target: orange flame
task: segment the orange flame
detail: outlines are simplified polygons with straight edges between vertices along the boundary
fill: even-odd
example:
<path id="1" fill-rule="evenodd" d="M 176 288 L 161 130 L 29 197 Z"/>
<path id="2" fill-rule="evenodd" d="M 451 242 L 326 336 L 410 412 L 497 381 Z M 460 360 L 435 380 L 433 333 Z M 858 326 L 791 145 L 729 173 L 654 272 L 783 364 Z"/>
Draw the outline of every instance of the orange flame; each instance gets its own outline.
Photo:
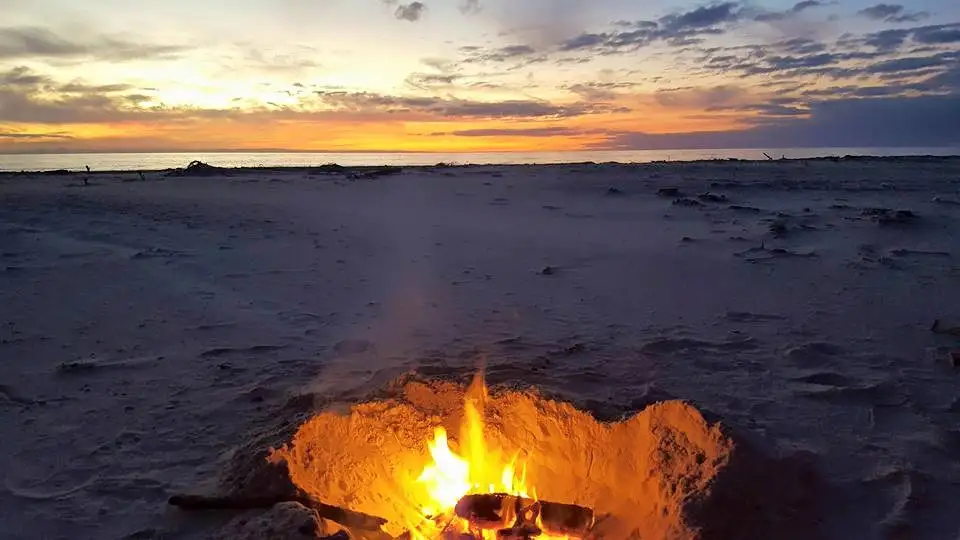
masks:
<path id="1" fill-rule="evenodd" d="M 487 396 L 487 391 L 482 374 L 477 374 L 466 395 L 464 417 L 461 427 L 460 440 L 461 455 L 451 449 L 446 430 L 442 427 L 436 427 L 433 441 L 426 443 L 432 460 L 427 464 L 416 480 L 426 492 L 426 499 L 420 502 L 419 511 L 422 516 L 420 523 L 410 524 L 411 540 L 434 539 L 453 526 L 455 531 L 466 532 L 466 523 L 455 516 L 454 507 L 462 497 L 469 494 L 492 493 L 504 493 L 529 498 L 525 462 L 521 465 L 519 476 L 516 467 L 519 451 L 508 461 L 504 462 L 502 450 L 488 448 L 484 435 L 484 409 Z M 483 531 L 484 539 L 493 539 L 496 535 L 491 531 Z M 561 540 L 567 537 L 557 537 L 543 534 L 540 539 Z M 532 490 L 534 500 L 537 492 Z"/>

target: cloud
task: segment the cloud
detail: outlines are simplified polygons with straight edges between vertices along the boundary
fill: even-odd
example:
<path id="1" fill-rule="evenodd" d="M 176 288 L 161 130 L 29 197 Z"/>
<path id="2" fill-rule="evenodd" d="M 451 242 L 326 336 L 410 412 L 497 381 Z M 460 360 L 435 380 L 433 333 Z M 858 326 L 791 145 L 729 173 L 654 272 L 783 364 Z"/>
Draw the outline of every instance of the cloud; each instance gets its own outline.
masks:
<path id="1" fill-rule="evenodd" d="M 474 14 L 479 13 L 482 9 L 480 4 L 480 0 L 463 0 L 459 8 L 462 13 L 467 14 Z"/>
<path id="2" fill-rule="evenodd" d="M 636 86 L 634 82 L 620 81 L 618 82 L 593 82 L 577 83 L 566 87 L 567 90 L 587 101 L 592 102 L 602 102 L 615 100 L 619 95 L 616 89 L 627 89 Z"/>
<path id="3" fill-rule="evenodd" d="M 603 8 L 606 2 L 591 0 L 511 0 L 492 3 L 486 13 L 503 27 L 501 34 L 505 36 L 511 36 L 533 46 L 538 49 L 549 49 L 579 33 L 585 28 L 607 21 L 608 15 Z"/>
<path id="4" fill-rule="evenodd" d="M 640 20 L 635 22 L 621 21 L 618 25 L 620 30 L 603 33 L 593 33 L 585 32 L 566 40 L 560 44 L 560 50 L 565 52 L 582 51 L 592 51 L 603 54 L 610 54 L 625 51 L 632 51 L 659 41 L 664 41 L 672 45 L 681 46 L 698 43 L 705 35 L 719 35 L 725 33 L 727 26 L 742 19 L 744 12 L 740 3 L 734 2 L 722 2 L 699 7 L 689 11 L 666 15 L 655 21 Z"/>
<path id="5" fill-rule="evenodd" d="M 60 83 L 45 75 L 36 73 L 23 65 L 0 73 L 0 122 L 44 123 L 48 124 L 94 122 L 124 119 L 136 114 L 126 94 L 135 89 L 127 84 L 89 84 L 79 81 Z"/>
<path id="6" fill-rule="evenodd" d="M 811 8 L 820 7 L 826 5 L 825 3 L 817 0 L 805 0 L 795 4 L 790 11 L 797 13 Z"/>
<path id="7" fill-rule="evenodd" d="M 459 49 L 465 56 L 463 63 L 479 63 L 492 62 L 497 63 L 517 61 L 526 64 L 544 61 L 546 57 L 540 53 L 530 45 L 520 44 L 516 45 L 509 45 L 493 48 L 486 48 L 474 46 L 464 46 Z"/>
<path id="8" fill-rule="evenodd" d="M 709 109 L 741 102 L 746 94 L 745 90 L 737 86 L 727 85 L 721 85 L 707 88 L 688 88 L 660 90 L 653 95 L 658 104 L 668 107 L 699 108 Z"/>
<path id="9" fill-rule="evenodd" d="M 395 12 L 395 17 L 401 20 L 405 20 L 413 22 L 418 21 L 422 16 L 426 8 L 425 4 L 418 1 L 416 1 L 409 4 L 399 4 Z"/>
<path id="10" fill-rule="evenodd" d="M 739 16 L 739 4 L 735 2 L 724 2 L 697 8 L 691 11 L 668 15 L 660 19 L 663 30 L 669 33 L 683 32 L 692 29 L 701 29 L 715 26 L 725 22 L 735 21 Z"/>
<path id="11" fill-rule="evenodd" d="M 945 24 L 920 27 L 912 29 L 912 37 L 914 41 L 924 44 L 943 44 L 960 43 L 960 23 L 954 23 L 950 24 Z"/>
<path id="12" fill-rule="evenodd" d="M 762 121 L 771 117 L 797 116 L 807 114 L 808 110 L 802 106 L 798 106 L 796 99 L 791 97 L 767 97 L 751 93 L 737 85 L 719 85 L 710 87 L 691 87 L 662 90 L 655 93 L 654 98 L 659 105 L 670 108 L 700 109 L 708 112 L 733 111 L 756 113 L 760 116 L 746 119 L 752 122 Z"/>
<path id="13" fill-rule="evenodd" d="M 876 20 L 882 20 L 898 14 L 903 11 L 904 7 L 902 5 L 894 4 L 885 4 L 881 3 L 864 9 L 857 13 L 861 15 Z"/>
<path id="14" fill-rule="evenodd" d="M 562 104 L 533 100 L 478 101 L 448 97 L 391 95 L 369 92 L 317 91 L 302 95 L 294 105 L 247 106 L 243 108 L 208 109 L 184 107 L 143 106 L 152 100 L 151 96 L 130 86 L 118 84 L 89 84 L 79 81 L 59 83 L 20 66 L 0 74 L 0 123 L 53 124 L 110 123 L 133 121 L 169 123 L 188 119 L 211 118 L 272 122 L 278 119 L 312 121 L 324 119 L 346 119 L 381 122 L 387 121 L 455 119 L 465 120 L 488 119 L 560 119 L 614 112 L 625 112 L 624 108 L 606 104 L 583 101 Z"/>
<path id="15" fill-rule="evenodd" d="M 960 94 L 960 59 L 951 64 L 947 69 L 928 78 L 914 85 L 915 89 L 929 91 L 946 91 L 955 94 Z"/>
<path id="16" fill-rule="evenodd" d="M 937 55 L 918 57 L 905 57 L 888 60 L 875 63 L 865 68 L 865 72 L 874 74 L 895 73 L 922 70 L 924 69 L 942 67 L 957 59 L 957 55 L 952 53 L 943 53 Z"/>
<path id="17" fill-rule="evenodd" d="M 881 50 L 894 50 L 899 48 L 911 34 L 910 30 L 904 29 L 889 29 L 873 33 L 866 35 L 863 43 Z"/>
<path id="18" fill-rule="evenodd" d="M 608 149 L 726 148 L 844 147 L 869 147 L 950 146 L 960 144 L 960 95 L 943 96 L 895 97 L 862 99 L 846 98 L 812 103 L 809 116 L 802 118 L 787 118 L 739 131 L 666 134 L 654 134 L 639 132 L 624 132 L 611 134 L 611 139 L 597 146 Z"/>
<path id="19" fill-rule="evenodd" d="M 187 49 L 181 46 L 140 43 L 113 37 L 99 36 L 91 37 L 85 40 L 65 38 L 48 29 L 36 27 L 2 27 L 0 31 L 0 60 L 38 58 L 88 58 L 109 61 L 124 61 L 163 58 L 174 58 Z"/>
<path id="20" fill-rule="evenodd" d="M 32 140 L 55 139 L 72 139 L 75 137 L 63 132 L 57 132 L 39 133 L 15 131 L 0 130 L 0 139 L 21 139 Z"/>
<path id="21" fill-rule="evenodd" d="M 43 99 L 32 93 L 13 89 L 0 89 L 0 121 L 38 124 L 55 124 L 115 121 L 124 119 L 126 114 L 112 97 L 104 95 L 77 95 L 65 94 Z"/>
<path id="22" fill-rule="evenodd" d="M 791 54 L 804 55 L 808 55 L 821 53 L 827 50 L 826 44 L 807 38 L 795 38 L 783 41 L 774 44 L 773 48 L 775 48 Z"/>
<path id="23" fill-rule="evenodd" d="M 370 112 L 394 114 L 399 113 L 417 113 L 434 117 L 471 119 L 480 118 L 566 118 L 619 110 L 602 104 L 578 103 L 563 105 L 531 100 L 511 100 L 495 102 L 485 102 L 450 98 L 393 96 L 367 92 L 316 92 L 320 99 L 325 105 L 337 111 L 358 112 Z"/>
<path id="24" fill-rule="evenodd" d="M 904 6 L 899 4 L 888 4 L 882 3 L 860 10 L 857 14 L 875 20 L 882 20 L 886 22 L 898 23 L 905 22 L 916 22 L 930 16 L 927 12 L 906 12 Z"/>
<path id="25" fill-rule="evenodd" d="M 0 73 L 0 83 L 5 86 L 7 85 L 14 86 L 27 86 L 32 87 L 51 82 L 49 77 L 35 73 L 29 68 L 25 66 L 17 66 L 4 73 Z"/>
<path id="26" fill-rule="evenodd" d="M 438 87 L 448 87 L 454 84 L 462 76 L 452 73 L 421 73 L 411 73 L 407 78 L 405 82 L 409 85 L 422 90 L 426 90 Z"/>
<path id="27" fill-rule="evenodd" d="M 777 21 L 787 19 L 795 16 L 803 12 L 811 9 L 828 5 L 827 3 L 816 0 L 803 0 L 793 5 L 791 8 L 784 11 L 764 11 L 755 16 L 755 21 Z"/>
<path id="28" fill-rule="evenodd" d="M 901 29 L 889 29 L 867 34 L 860 38 L 847 38 L 846 43 L 849 47 L 856 48 L 862 45 L 870 46 L 885 52 L 890 52 L 901 48 L 909 39 L 913 42 L 921 45 L 940 46 L 960 43 L 960 23 L 952 23 L 950 24 L 932 25 Z"/>
<path id="29" fill-rule="evenodd" d="M 523 128 L 500 128 L 460 130 L 441 134 L 463 137 L 498 137 L 507 136 L 530 137 L 550 137 L 582 135 L 594 132 L 596 130 L 586 130 L 561 126 L 551 126 L 549 127 Z"/>
<path id="30" fill-rule="evenodd" d="M 960 51 L 953 43 L 960 43 L 960 24 L 945 24 L 908 28 L 883 30 L 858 36 L 847 34 L 832 42 L 800 38 L 785 40 L 764 45 L 741 45 L 703 49 L 700 57 L 696 59 L 699 75 L 725 75 L 733 71 L 748 76 L 765 76 L 765 83 L 786 88 L 800 89 L 814 83 L 813 77 L 828 77 L 834 79 L 859 79 L 857 85 L 874 85 L 878 76 L 886 80 L 899 76 L 916 78 L 945 70 L 960 57 Z M 918 88 L 900 88 L 899 93 Z"/>

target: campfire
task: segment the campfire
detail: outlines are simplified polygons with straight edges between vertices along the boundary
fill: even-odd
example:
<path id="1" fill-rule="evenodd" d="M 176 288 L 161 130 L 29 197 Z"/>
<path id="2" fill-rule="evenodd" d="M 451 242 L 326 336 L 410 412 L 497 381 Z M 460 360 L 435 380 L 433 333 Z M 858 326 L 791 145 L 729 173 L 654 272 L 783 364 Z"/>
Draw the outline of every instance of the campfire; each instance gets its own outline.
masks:
<path id="1" fill-rule="evenodd" d="M 282 463 L 283 478 L 293 491 L 271 488 L 220 497 L 172 497 L 171 504 L 191 509 L 264 508 L 289 500 L 344 529 L 356 540 L 443 540 L 581 539 L 616 540 L 631 538 L 698 540 L 731 538 L 793 538 L 804 531 L 797 517 L 816 514 L 797 510 L 809 507 L 813 484 L 805 461 L 768 459 L 730 436 L 719 424 L 707 422 L 693 406 L 680 401 L 658 402 L 619 422 L 605 423 L 568 403 L 547 399 L 535 391 L 496 390 L 490 393 L 480 375 L 468 387 L 452 382 L 408 378 L 391 384 L 377 398 L 339 411 L 329 407 L 301 424 L 291 441 L 269 453 L 265 466 Z M 255 478 L 261 473 L 239 471 L 239 478 Z"/>
<path id="2" fill-rule="evenodd" d="M 585 537 L 594 523 L 594 513 L 588 508 L 539 500 L 536 487 L 527 484 L 526 463 L 535 456 L 523 455 L 521 450 L 508 454 L 501 448 L 492 447 L 484 436 L 484 416 L 487 391 L 482 375 L 477 375 L 466 394 L 463 421 L 460 432 L 459 451 L 451 448 L 446 429 L 441 426 L 436 426 L 433 440 L 427 443 L 430 460 L 415 480 L 424 489 L 415 489 L 416 499 L 413 503 L 419 510 L 419 515 L 413 516 L 407 524 L 410 540 L 426 540 L 444 536 L 452 538 L 470 538 L 491 540 L 495 538 L 533 538 L 560 539 Z"/>

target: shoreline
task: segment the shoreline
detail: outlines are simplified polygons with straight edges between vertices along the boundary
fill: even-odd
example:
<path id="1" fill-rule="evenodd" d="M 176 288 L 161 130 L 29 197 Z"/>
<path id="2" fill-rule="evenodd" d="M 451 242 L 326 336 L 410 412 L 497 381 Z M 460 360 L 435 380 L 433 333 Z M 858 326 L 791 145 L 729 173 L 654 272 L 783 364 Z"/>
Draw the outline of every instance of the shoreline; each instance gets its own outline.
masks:
<path id="1" fill-rule="evenodd" d="M 960 154 L 948 155 L 919 155 L 906 154 L 889 156 L 869 155 L 819 156 L 815 157 L 758 159 L 724 158 L 680 160 L 658 160 L 631 162 L 609 161 L 605 162 L 579 161 L 548 163 L 510 163 L 488 164 L 458 163 L 439 163 L 432 165 L 354 165 L 344 166 L 334 163 L 325 163 L 309 166 L 298 165 L 221 167 L 211 166 L 216 171 L 227 173 L 262 172 L 293 172 L 331 174 L 368 173 L 372 171 L 385 171 L 449 169 L 486 168 L 502 167 L 513 168 L 589 166 L 623 166 L 642 167 L 656 165 L 736 164 L 753 165 L 777 163 L 830 162 L 844 163 L 852 162 L 927 163 L 951 162 L 960 160 Z M 187 171 L 186 167 L 178 168 L 144 169 L 62 169 L 0 170 L 0 177 L 40 175 L 45 176 L 65 176 L 85 174 L 116 174 L 165 173 L 169 176 L 192 176 L 177 173 Z M 212 172 L 197 176 L 217 176 Z"/>

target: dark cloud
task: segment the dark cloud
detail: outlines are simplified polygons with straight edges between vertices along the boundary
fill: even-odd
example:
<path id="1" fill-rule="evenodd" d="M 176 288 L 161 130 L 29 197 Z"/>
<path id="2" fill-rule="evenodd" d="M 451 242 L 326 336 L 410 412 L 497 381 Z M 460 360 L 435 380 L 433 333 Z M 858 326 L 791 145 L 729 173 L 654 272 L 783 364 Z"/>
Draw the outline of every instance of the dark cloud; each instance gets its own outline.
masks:
<path id="1" fill-rule="evenodd" d="M 9 59 L 44 58 L 86 58 L 111 61 L 123 61 L 162 58 L 174 58 L 186 50 L 186 47 L 134 42 L 112 37 L 98 36 L 85 40 L 64 38 L 48 29 L 35 27 L 0 27 L 0 60 Z"/>
<path id="2" fill-rule="evenodd" d="M 943 96 L 897 97 L 864 99 L 848 98 L 813 103 L 806 118 L 786 118 L 745 130 L 707 133 L 655 134 L 631 132 L 613 134 L 602 147 L 612 149 L 722 148 L 827 147 L 866 147 L 951 146 L 960 144 L 960 95 Z"/>
<path id="3" fill-rule="evenodd" d="M 880 3 L 862 10 L 857 13 L 860 15 L 875 20 L 882 20 L 886 22 L 898 23 L 905 22 L 916 22 L 930 16 L 925 12 L 906 12 L 904 6 L 899 4 L 890 4 Z"/>
<path id="4" fill-rule="evenodd" d="M 925 19 L 929 18 L 930 14 L 924 11 L 920 11 L 922 12 L 905 13 L 901 15 L 893 16 L 887 18 L 886 21 L 894 23 L 913 22 L 918 22 Z"/>
<path id="5" fill-rule="evenodd" d="M 879 51 L 890 52 L 901 49 L 909 40 L 913 43 L 929 47 L 928 51 L 933 51 L 942 46 L 960 43 L 960 22 L 947 24 L 932 25 L 900 29 L 889 29 L 866 34 L 861 37 L 847 36 L 840 40 L 839 44 L 848 48 L 854 49 L 864 46 L 873 47 Z"/>
<path id="6" fill-rule="evenodd" d="M 904 7 L 898 4 L 885 4 L 881 3 L 864 9 L 858 12 L 860 15 L 877 20 L 882 20 L 900 13 L 903 11 Z"/>
<path id="7" fill-rule="evenodd" d="M 561 50 L 566 51 L 570 51 L 586 49 L 590 49 L 604 45 L 611 39 L 611 34 L 583 33 L 564 42 L 561 46 Z"/>
<path id="8" fill-rule="evenodd" d="M 696 29 L 712 27 L 727 22 L 735 21 L 739 16 L 739 4 L 735 2 L 724 2 L 716 4 L 700 7 L 688 12 L 668 15 L 660 19 L 660 23 L 666 32 L 673 33 Z"/>
<path id="9" fill-rule="evenodd" d="M 734 71 L 749 76 L 765 76 L 768 81 L 793 82 L 801 86 L 812 83 L 812 77 L 828 77 L 836 80 L 881 76 L 888 81 L 895 75 L 916 77 L 935 73 L 947 69 L 960 53 L 951 43 L 954 38 L 960 42 L 960 24 L 947 24 L 900 29 L 890 29 L 858 36 L 847 34 L 832 43 L 803 38 L 797 38 L 773 43 L 762 47 L 745 45 L 730 47 L 713 47 L 704 51 L 698 60 L 702 74 L 720 74 Z"/>
<path id="10" fill-rule="evenodd" d="M 790 11 L 797 13 L 801 12 L 805 10 L 826 5 L 825 3 L 817 0 L 805 0 L 795 4 Z"/>
<path id="11" fill-rule="evenodd" d="M 18 123 L 60 124 L 71 123 L 104 122 L 126 119 L 126 112 L 120 108 L 116 99 L 106 95 L 86 94 L 64 94 L 42 99 L 32 92 L 0 88 L 0 121 Z"/>
<path id="12" fill-rule="evenodd" d="M 827 48 L 826 44 L 807 38 L 796 38 L 776 43 L 773 48 L 778 49 L 791 54 L 802 55 L 810 55 L 824 52 Z"/>
<path id="13" fill-rule="evenodd" d="M 619 30 L 603 33 L 582 33 L 561 43 L 559 49 L 564 52 L 579 51 L 592 51 L 603 54 L 608 54 L 635 50 L 659 41 L 663 41 L 675 46 L 685 46 L 699 43 L 704 36 L 724 34 L 726 26 L 742 19 L 744 10 L 739 2 L 723 2 L 700 7 L 690 11 L 666 15 L 655 21 L 617 22 Z"/>
<path id="14" fill-rule="evenodd" d="M 893 73 L 913 71 L 947 66 L 957 58 L 957 55 L 953 53 L 944 53 L 936 55 L 917 57 L 906 57 L 887 60 L 875 63 L 865 68 L 865 72 L 875 74 Z"/>
<path id="15" fill-rule="evenodd" d="M 460 51 L 465 54 L 464 63 L 479 63 L 492 62 L 496 63 L 511 62 L 517 62 L 522 65 L 545 61 L 546 57 L 531 46 L 521 44 L 519 45 L 510 45 L 494 48 L 486 48 L 474 46 L 468 46 L 460 47 Z"/>
<path id="16" fill-rule="evenodd" d="M 92 85 L 77 81 L 60 83 L 45 75 L 37 73 L 24 66 L 19 66 L 0 73 L 0 122 L 45 123 L 66 123 L 107 121 L 127 118 L 131 111 L 130 102 L 126 96 L 135 88 L 125 84 L 108 84 Z"/>
<path id="17" fill-rule="evenodd" d="M 954 23 L 950 24 L 945 24 L 920 27 L 912 29 L 912 37 L 914 41 L 924 44 L 945 44 L 960 43 L 960 23 Z"/>
<path id="18" fill-rule="evenodd" d="M 756 15 L 754 19 L 758 21 L 777 21 L 787 19 L 807 10 L 827 5 L 827 3 L 816 0 L 804 0 L 795 4 L 791 8 L 784 11 L 764 11 Z"/>
<path id="19" fill-rule="evenodd" d="M 25 66 L 17 66 L 6 72 L 0 74 L 0 86 L 27 86 L 32 87 L 51 82 L 50 78 L 44 75 L 37 74 Z"/>
<path id="20" fill-rule="evenodd" d="M 866 35 L 863 41 L 865 45 L 871 46 L 881 50 L 894 50 L 902 46 L 911 33 L 911 30 L 901 29 L 889 29 Z"/>
<path id="21" fill-rule="evenodd" d="M 415 22 L 421 18 L 426 8 L 425 4 L 422 2 L 417 1 L 407 4 L 399 4 L 395 11 L 395 16 L 397 19 Z"/>
<path id="22" fill-rule="evenodd" d="M 882 86 L 856 86 L 852 85 L 838 86 L 808 90 L 803 91 L 802 95 L 807 98 L 816 99 L 828 98 L 832 99 L 862 97 L 879 97 L 896 96 L 902 94 L 906 91 L 917 89 L 912 85 L 900 85 L 890 84 Z"/>
<path id="23" fill-rule="evenodd" d="M 926 91 L 949 92 L 955 94 L 960 94 L 960 59 L 947 66 L 947 69 L 931 76 L 913 85 L 916 90 Z"/>
<path id="24" fill-rule="evenodd" d="M 842 57 L 833 53 L 819 53 L 817 54 L 790 56 L 772 56 L 765 58 L 765 62 L 770 71 L 780 71 L 819 67 L 836 64 Z"/>
<path id="25" fill-rule="evenodd" d="M 541 101 L 525 100 L 512 100 L 496 102 L 484 102 L 458 99 L 434 97 L 412 97 L 392 96 L 366 92 L 316 92 L 320 99 L 325 105 L 339 111 L 354 112 L 399 113 L 415 113 L 432 116 L 452 118 L 566 118 L 616 110 L 601 104 L 579 103 L 567 105 L 559 105 Z"/>

